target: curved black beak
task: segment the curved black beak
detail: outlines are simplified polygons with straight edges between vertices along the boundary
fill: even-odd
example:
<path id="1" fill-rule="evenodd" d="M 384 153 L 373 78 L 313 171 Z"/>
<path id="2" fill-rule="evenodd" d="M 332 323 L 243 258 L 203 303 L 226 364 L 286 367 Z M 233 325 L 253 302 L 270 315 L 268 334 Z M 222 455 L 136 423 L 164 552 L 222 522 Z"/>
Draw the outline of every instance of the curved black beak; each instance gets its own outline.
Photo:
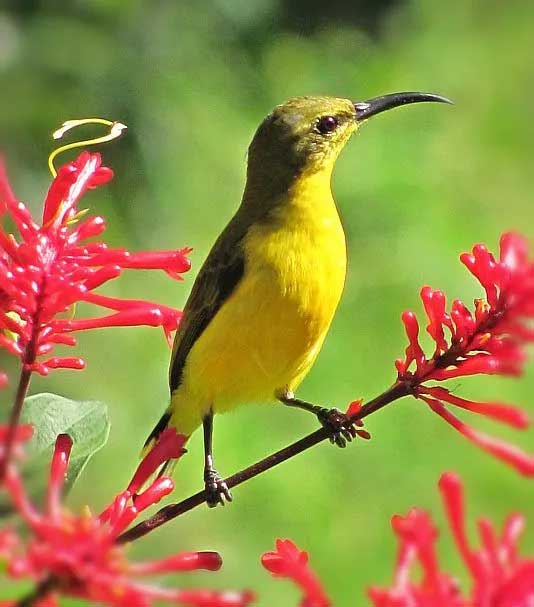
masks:
<path id="1" fill-rule="evenodd" d="M 423 102 L 435 102 L 452 104 L 453 102 L 446 98 L 438 95 L 418 92 L 399 92 L 373 98 L 363 102 L 355 102 L 354 105 L 356 112 L 356 120 L 359 122 L 365 120 L 370 117 L 396 107 L 409 104 Z"/>

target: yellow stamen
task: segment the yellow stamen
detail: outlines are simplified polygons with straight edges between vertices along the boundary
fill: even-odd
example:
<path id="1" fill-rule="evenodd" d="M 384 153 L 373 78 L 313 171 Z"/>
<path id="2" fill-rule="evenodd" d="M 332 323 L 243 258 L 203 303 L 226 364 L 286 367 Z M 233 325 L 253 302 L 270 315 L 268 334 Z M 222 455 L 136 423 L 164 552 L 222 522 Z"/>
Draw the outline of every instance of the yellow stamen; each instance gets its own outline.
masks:
<path id="1" fill-rule="evenodd" d="M 484 345 L 491 337 L 491 333 L 487 332 L 480 336 L 479 341 L 479 345 Z"/>
<path id="2" fill-rule="evenodd" d="M 51 153 L 48 159 L 49 168 L 54 179 L 57 175 L 53 162 L 60 153 L 73 149 L 107 142 L 112 140 L 118 138 L 127 127 L 123 124 L 119 122 L 115 122 L 100 118 L 81 119 L 69 120 L 63 123 L 62 127 L 56 130 L 51 136 L 55 139 L 61 139 L 65 133 L 78 126 L 89 124 L 101 124 L 110 127 L 109 134 L 99 137 L 67 144 L 58 148 Z"/>
<path id="3" fill-rule="evenodd" d="M 66 222 L 66 225 L 71 226 L 78 222 L 79 220 L 89 212 L 88 208 L 79 211 Z"/>

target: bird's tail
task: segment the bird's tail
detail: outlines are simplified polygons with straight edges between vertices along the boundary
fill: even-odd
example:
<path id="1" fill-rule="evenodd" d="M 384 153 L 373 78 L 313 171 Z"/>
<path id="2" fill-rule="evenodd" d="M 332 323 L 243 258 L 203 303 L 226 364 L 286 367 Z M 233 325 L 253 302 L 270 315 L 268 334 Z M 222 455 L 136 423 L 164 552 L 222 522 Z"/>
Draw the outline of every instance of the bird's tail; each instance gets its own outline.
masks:
<path id="1" fill-rule="evenodd" d="M 147 454 L 153 447 L 162 433 L 168 425 L 171 417 L 171 414 L 169 410 L 166 410 L 149 435 L 144 444 L 143 448 L 141 452 L 141 457 L 145 457 Z"/>
<path id="2" fill-rule="evenodd" d="M 171 412 L 167 409 L 155 426 L 145 442 L 141 452 L 141 458 L 145 457 L 155 445 L 161 435 L 168 426 L 171 418 Z M 171 476 L 173 472 L 177 460 L 173 459 L 169 459 L 162 465 L 157 474 L 158 478 L 162 476 Z"/>

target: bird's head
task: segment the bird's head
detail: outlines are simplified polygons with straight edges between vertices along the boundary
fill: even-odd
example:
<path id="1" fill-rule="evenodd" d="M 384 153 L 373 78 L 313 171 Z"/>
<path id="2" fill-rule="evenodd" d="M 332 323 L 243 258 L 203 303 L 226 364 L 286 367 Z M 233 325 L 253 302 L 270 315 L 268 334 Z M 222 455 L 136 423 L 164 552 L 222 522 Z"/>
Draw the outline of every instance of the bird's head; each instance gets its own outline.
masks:
<path id="1" fill-rule="evenodd" d="M 289 171 L 295 175 L 305 172 L 313 172 L 326 168 L 330 168 L 347 141 L 363 122 L 374 115 L 399 106 L 419 102 L 451 102 L 445 98 L 437 95 L 415 92 L 403 92 L 383 96 L 360 102 L 331 97 L 302 97 L 294 98 L 278 106 L 266 117 L 257 130 L 249 149 L 249 171 L 272 171 L 274 178 L 280 170 Z"/>

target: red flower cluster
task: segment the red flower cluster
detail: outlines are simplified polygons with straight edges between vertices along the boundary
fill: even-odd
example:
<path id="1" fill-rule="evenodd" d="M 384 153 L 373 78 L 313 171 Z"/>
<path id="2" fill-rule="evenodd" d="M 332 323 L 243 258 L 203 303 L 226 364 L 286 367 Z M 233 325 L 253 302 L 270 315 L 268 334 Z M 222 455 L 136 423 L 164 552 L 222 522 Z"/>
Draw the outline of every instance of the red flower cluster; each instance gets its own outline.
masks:
<path id="1" fill-rule="evenodd" d="M 394 583 L 390 589 L 370 588 L 369 595 L 374 607 L 528 607 L 534 599 L 534 559 L 522 559 L 518 553 L 518 541 L 524 526 L 524 520 L 521 515 L 515 514 L 508 516 L 500 535 L 488 519 L 482 518 L 477 522 L 481 545 L 477 550 L 471 546 L 466 535 L 462 484 L 455 474 L 447 473 L 442 475 L 439 484 L 449 523 L 459 552 L 467 568 L 472 584 L 469 596 L 463 596 L 454 578 L 440 570 L 435 548 L 437 532 L 428 514 L 418 509 L 412 509 L 406 517 L 396 516 L 392 518 L 392 526 L 398 538 L 399 546 Z M 411 572 L 417 562 L 422 572 L 420 581 L 411 580 Z"/>
<path id="2" fill-rule="evenodd" d="M 142 461 L 127 490 L 119 494 L 99 516 L 87 511 L 76 517 L 61 506 L 61 492 L 68 465 L 72 441 L 67 435 L 60 435 L 57 440 L 51 466 L 44 512 L 40 512 L 29 502 L 18 473 L 14 465 L 9 466 L 4 485 L 18 513 L 30 531 L 30 538 L 25 541 L 11 529 L 0 530 L 0 560 L 5 561 L 7 574 L 13 578 L 29 578 L 38 583 L 49 583 L 48 598 L 57 593 L 96 601 L 115 607 L 142 607 L 152 605 L 155 600 L 195 607 L 245 607 L 253 598 L 249 592 L 219 592 L 204 590 L 183 590 L 158 587 L 137 581 L 135 577 L 161 573 L 198 570 L 218 570 L 223 562 L 216 552 L 184 552 L 161 560 L 142 563 L 131 563 L 126 559 L 124 549 L 116 545 L 115 540 L 135 519 L 142 511 L 156 503 L 174 489 L 173 481 L 168 477 L 155 478 L 142 493 L 138 491 L 163 461 L 182 456 L 184 437 L 169 429 L 163 435 L 149 455 Z"/>
<path id="3" fill-rule="evenodd" d="M 475 430 L 453 415 L 447 405 L 451 405 L 477 413 L 519 429 L 525 429 L 530 423 L 526 413 L 510 405 L 496 402 L 477 402 L 456 396 L 444 387 L 425 385 L 430 381 L 442 382 L 449 379 L 479 374 L 520 375 L 525 358 L 524 347 L 527 342 L 534 341 L 534 331 L 528 324 L 534 317 L 534 262 L 528 258 L 526 241 L 517 234 L 508 233 L 501 236 L 499 261 L 481 244 L 475 246 L 470 254 L 463 254 L 460 259 L 485 289 L 486 298 L 475 300 L 473 313 L 460 300 L 454 300 L 448 313 L 444 293 L 426 286 L 421 290 L 421 297 L 428 320 L 427 331 L 436 345 L 431 356 L 427 358 L 419 341 L 419 324 L 414 312 L 405 312 L 402 318 L 409 341 L 404 360 L 397 360 L 398 379 L 409 384 L 414 395 L 427 403 L 431 409 L 471 441 L 512 466 L 524 475 L 534 475 L 534 457 L 522 452 L 517 448 Z"/>
<path id="4" fill-rule="evenodd" d="M 266 553 L 262 556 L 261 561 L 265 569 L 275 577 L 291 579 L 301 590 L 303 594 L 300 607 L 330 607 L 331 603 L 324 591 L 317 577 L 309 567 L 308 562 L 308 554 L 297 547 L 291 540 L 285 539 L 286 540 L 278 539 L 276 542 L 276 551 Z"/>
<path id="5" fill-rule="evenodd" d="M 171 332 L 176 329 L 181 315 L 178 311 L 158 304 L 137 300 L 124 300 L 95 293 L 95 289 L 120 275 L 124 268 L 147 269 L 161 269 L 174 278 L 189 269 L 190 263 L 186 256 L 189 250 L 131 253 L 124 249 L 111 248 L 101 241 L 86 241 L 100 236 L 105 229 L 105 221 L 100 215 L 82 219 L 86 211 L 78 209 L 78 203 L 87 190 L 95 188 L 109 181 L 113 175 L 112 170 L 101 165 L 100 155 L 83 152 L 76 160 L 61 167 L 51 185 L 45 200 L 41 224 L 37 223 L 24 205 L 16 200 L 7 181 L 4 168 L 0 166 L 0 214 L 8 214 L 20 234 L 19 240 L 0 226 L 0 347 L 21 358 L 25 369 L 45 375 L 55 368 L 83 369 L 84 361 L 76 357 L 50 356 L 57 344 L 72 346 L 77 342 L 71 332 L 103 327 L 141 325 L 162 326 L 169 340 Z M 67 316 L 74 303 L 82 301 L 113 311 L 99 318 L 73 319 Z"/>

